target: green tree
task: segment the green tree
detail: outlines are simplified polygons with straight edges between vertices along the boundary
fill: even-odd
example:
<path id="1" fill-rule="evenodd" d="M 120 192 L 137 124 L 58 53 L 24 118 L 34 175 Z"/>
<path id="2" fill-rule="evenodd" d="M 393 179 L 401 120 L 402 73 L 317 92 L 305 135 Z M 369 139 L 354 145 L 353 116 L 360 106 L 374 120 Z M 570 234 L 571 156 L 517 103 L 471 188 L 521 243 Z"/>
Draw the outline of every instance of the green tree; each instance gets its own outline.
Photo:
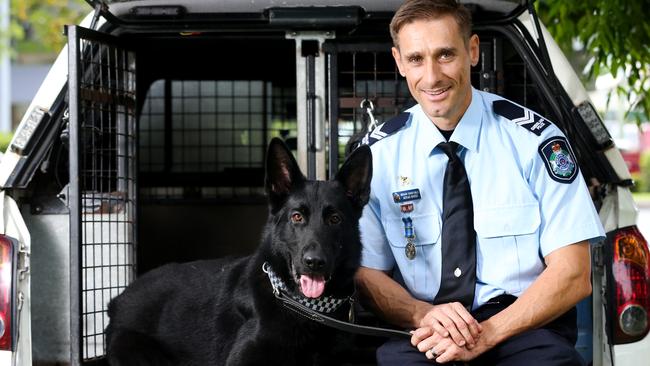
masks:
<path id="1" fill-rule="evenodd" d="M 577 1 L 555 0 L 543 0 L 536 3 L 538 14 L 562 49 L 567 53 L 575 52 L 574 46 L 577 42 L 583 46 L 583 57 L 574 58 L 574 60 L 583 60 L 584 71 L 582 79 L 593 80 L 597 76 L 608 73 L 616 75 L 621 71 L 627 79 L 627 84 L 612 92 L 628 100 L 631 106 L 626 115 L 630 114 L 638 122 L 650 119 L 650 99 L 647 95 L 650 88 L 650 24 L 648 20 L 650 5 L 650 0 L 585 0 Z"/>
<path id="2" fill-rule="evenodd" d="M 67 40 L 63 35 L 63 26 L 67 24 L 76 24 L 92 8 L 83 0 L 11 0 L 11 26 L 10 30 L 14 51 L 19 52 L 58 52 Z"/>

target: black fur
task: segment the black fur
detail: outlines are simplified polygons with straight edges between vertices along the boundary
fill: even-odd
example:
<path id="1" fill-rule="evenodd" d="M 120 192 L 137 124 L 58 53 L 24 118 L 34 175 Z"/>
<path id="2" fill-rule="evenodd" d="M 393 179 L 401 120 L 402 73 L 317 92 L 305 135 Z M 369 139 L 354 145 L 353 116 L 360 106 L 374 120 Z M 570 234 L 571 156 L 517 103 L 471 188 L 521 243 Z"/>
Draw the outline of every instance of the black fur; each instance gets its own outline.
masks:
<path id="1" fill-rule="evenodd" d="M 368 202 L 372 170 L 370 149 L 365 146 L 357 149 L 345 162 L 336 178 L 329 182 L 305 180 L 291 153 L 279 138 L 270 142 L 267 156 L 265 185 L 269 200 L 269 214 L 260 248 L 248 258 L 198 261 L 182 264 L 169 264 L 151 271 L 137 280 L 109 304 L 110 323 L 107 329 L 107 357 L 112 366 L 145 365 L 308 365 L 313 363 L 314 355 L 326 355 L 334 339 L 333 330 L 306 320 L 283 308 L 274 297 L 267 275 L 262 270 L 262 264 L 267 261 L 292 292 L 300 293 L 298 279 L 300 274 L 321 275 L 328 279 L 323 296 L 348 297 L 353 291 L 353 275 L 359 265 L 361 248 L 358 225 L 363 206 Z M 232 230 L 247 230 L 244 226 Z"/>

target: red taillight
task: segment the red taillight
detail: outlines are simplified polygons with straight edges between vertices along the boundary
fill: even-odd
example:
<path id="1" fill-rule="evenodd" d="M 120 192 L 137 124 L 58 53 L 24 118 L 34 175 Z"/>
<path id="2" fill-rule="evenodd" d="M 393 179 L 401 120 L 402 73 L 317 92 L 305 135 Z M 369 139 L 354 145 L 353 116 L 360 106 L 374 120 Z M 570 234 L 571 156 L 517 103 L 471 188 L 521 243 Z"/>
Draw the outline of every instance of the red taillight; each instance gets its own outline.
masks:
<path id="1" fill-rule="evenodd" d="M 612 319 L 613 339 L 613 344 L 623 344 L 637 341 L 643 338 L 649 332 L 650 310 L 650 258 L 647 243 L 635 225 L 616 231 L 612 237 L 611 271 L 613 286 L 611 293 L 615 297 L 612 304 L 615 311 L 615 319 Z"/>
<path id="2" fill-rule="evenodd" d="M 14 304 L 15 285 L 14 287 L 15 275 L 16 255 L 14 241 L 0 234 L 0 350 L 13 350 L 13 338 Z"/>

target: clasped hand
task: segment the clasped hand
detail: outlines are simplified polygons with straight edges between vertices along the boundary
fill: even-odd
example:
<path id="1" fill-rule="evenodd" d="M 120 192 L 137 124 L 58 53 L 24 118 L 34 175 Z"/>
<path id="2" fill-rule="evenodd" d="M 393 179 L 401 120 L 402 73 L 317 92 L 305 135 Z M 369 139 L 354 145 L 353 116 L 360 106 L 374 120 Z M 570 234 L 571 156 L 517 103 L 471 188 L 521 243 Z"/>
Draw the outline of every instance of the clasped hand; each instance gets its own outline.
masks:
<path id="1" fill-rule="evenodd" d="M 429 359 L 435 359 L 437 363 L 442 363 L 455 360 L 468 361 L 477 355 L 470 351 L 475 348 L 483 328 L 472 316 L 462 304 L 455 302 L 445 304 L 433 305 L 420 322 L 418 329 L 412 331 L 411 343 Z"/>

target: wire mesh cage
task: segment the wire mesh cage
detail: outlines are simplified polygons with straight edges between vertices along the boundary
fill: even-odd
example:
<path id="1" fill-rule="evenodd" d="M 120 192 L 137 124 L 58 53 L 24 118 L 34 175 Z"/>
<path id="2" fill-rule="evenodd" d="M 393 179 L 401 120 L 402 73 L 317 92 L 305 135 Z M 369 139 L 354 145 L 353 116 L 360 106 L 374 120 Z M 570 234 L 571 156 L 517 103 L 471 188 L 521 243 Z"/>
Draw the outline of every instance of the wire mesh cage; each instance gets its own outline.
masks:
<path id="1" fill-rule="evenodd" d="M 367 132 L 373 117 L 379 125 L 415 103 L 410 94 L 405 80 L 400 76 L 390 51 L 390 44 L 373 43 L 369 44 L 345 44 L 329 43 L 324 47 L 329 56 L 330 79 L 329 98 L 332 108 L 330 114 L 330 122 L 334 124 L 330 134 L 336 137 L 330 145 L 330 159 L 336 162 L 335 166 L 341 164 L 345 156 L 345 149 L 351 137 L 360 132 Z M 331 174 L 336 170 L 330 169 Z M 368 112 L 369 107 L 372 117 Z"/>
<path id="2" fill-rule="evenodd" d="M 290 143 L 296 136 L 295 88 L 279 86 L 270 81 L 258 80 L 158 80 L 151 84 L 144 102 L 139 124 L 141 160 L 139 164 L 142 188 L 140 192 L 143 200 L 213 199 L 238 201 L 263 198 L 264 155 L 267 143 L 272 136 L 280 136 Z"/>
<path id="3" fill-rule="evenodd" d="M 338 145 L 338 165 L 343 161 L 345 145 L 351 137 L 360 131 L 365 131 L 373 118 L 380 124 L 415 104 L 405 79 L 399 74 L 390 51 L 391 44 L 338 44 L 331 42 L 325 48 L 330 56 L 330 102 L 334 106 L 332 114 L 335 121 L 338 141 L 329 147 L 333 149 Z M 509 42 L 505 42 L 499 34 L 486 32 L 481 35 L 481 44 L 478 64 L 471 69 L 471 79 L 473 86 L 477 89 L 502 95 L 526 106 L 532 107 L 544 113 L 552 113 L 538 96 L 536 84 L 529 73 L 525 62 Z M 368 113 L 368 105 L 372 110 L 372 118 Z M 509 75 L 507 82 L 503 75 Z"/>
<path id="4" fill-rule="evenodd" d="M 80 360 L 72 360 L 73 365 L 105 355 L 105 329 L 108 324 L 107 305 L 110 299 L 120 293 L 134 279 L 135 269 L 136 225 L 136 166 L 137 158 L 135 140 L 136 129 L 135 108 L 135 54 L 118 46 L 113 39 L 80 28 L 69 31 L 71 64 L 70 95 L 70 133 L 71 265 L 71 280 L 79 286 L 79 291 L 71 295 L 72 319 L 72 344 L 80 348 Z"/>

